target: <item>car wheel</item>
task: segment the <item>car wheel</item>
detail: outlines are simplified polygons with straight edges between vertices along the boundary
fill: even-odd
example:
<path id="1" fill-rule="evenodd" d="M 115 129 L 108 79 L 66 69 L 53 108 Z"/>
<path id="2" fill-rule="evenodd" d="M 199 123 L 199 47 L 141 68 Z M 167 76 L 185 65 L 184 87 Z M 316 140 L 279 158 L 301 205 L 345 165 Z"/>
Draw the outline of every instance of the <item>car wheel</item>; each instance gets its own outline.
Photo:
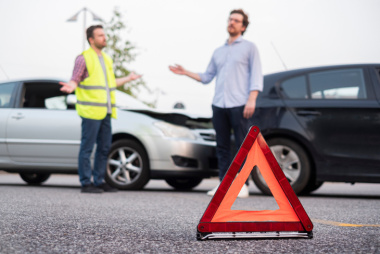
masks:
<path id="1" fill-rule="evenodd" d="M 105 179 L 107 183 L 116 188 L 123 190 L 135 190 L 142 189 L 146 185 L 150 178 L 148 157 L 143 147 L 137 142 L 133 140 L 119 140 L 112 144 L 108 158 L 107 170 Z"/>
<path id="2" fill-rule="evenodd" d="M 318 189 L 322 186 L 324 182 L 322 181 L 323 182 L 318 182 L 312 181 L 314 182 L 309 182 L 305 188 L 301 193 L 301 194 L 306 195 Z"/>
<path id="3" fill-rule="evenodd" d="M 275 138 L 268 141 L 267 143 L 289 182 L 296 194 L 300 194 L 306 188 L 311 176 L 311 169 L 309 159 L 306 153 L 302 147 L 296 143 L 288 139 L 280 138 Z M 259 170 L 255 167 L 252 172 L 252 178 L 256 185 L 264 194 L 271 195 L 271 192 Z"/>
<path id="4" fill-rule="evenodd" d="M 181 190 L 189 190 L 197 186 L 201 183 L 203 179 L 201 178 L 167 178 L 169 179 L 165 179 L 165 180 L 168 184 L 176 189 Z"/>
<path id="5" fill-rule="evenodd" d="M 50 176 L 50 174 L 36 173 L 20 173 L 20 177 L 26 182 L 31 185 L 39 185 L 47 180 Z"/>

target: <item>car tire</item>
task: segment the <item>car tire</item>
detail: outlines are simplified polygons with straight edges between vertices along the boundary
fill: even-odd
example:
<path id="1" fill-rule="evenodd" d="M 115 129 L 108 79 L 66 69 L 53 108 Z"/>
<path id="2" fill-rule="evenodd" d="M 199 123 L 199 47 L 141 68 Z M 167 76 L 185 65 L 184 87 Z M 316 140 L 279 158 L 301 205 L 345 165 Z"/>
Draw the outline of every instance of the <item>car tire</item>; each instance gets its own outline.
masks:
<path id="1" fill-rule="evenodd" d="M 47 180 L 50 176 L 50 174 L 38 173 L 20 173 L 20 177 L 26 182 L 31 185 L 39 185 Z"/>
<path id="2" fill-rule="evenodd" d="M 323 182 L 319 182 L 311 181 L 313 182 L 309 182 L 306 187 L 300 194 L 305 195 L 307 195 L 314 191 L 318 189 L 322 186 L 324 182 L 322 181 Z"/>
<path id="3" fill-rule="evenodd" d="M 296 194 L 300 194 L 306 189 L 311 177 L 311 168 L 309 159 L 306 152 L 300 145 L 293 141 L 288 139 L 282 138 L 275 138 L 273 139 L 269 139 L 267 143 L 289 182 Z M 256 166 L 251 173 L 253 180 L 256 185 L 263 193 L 267 195 L 271 195 L 271 192 L 266 183 Z"/>
<path id="4" fill-rule="evenodd" d="M 201 183 L 203 179 L 201 178 L 169 178 L 164 180 L 172 187 L 178 190 L 190 190 L 197 186 Z"/>
<path id="5" fill-rule="evenodd" d="M 117 141 L 112 144 L 111 147 L 108 158 L 107 169 L 105 179 L 108 184 L 121 190 L 138 190 L 143 188 L 148 182 L 150 178 L 149 160 L 145 150 L 141 144 L 134 140 L 127 139 Z"/>

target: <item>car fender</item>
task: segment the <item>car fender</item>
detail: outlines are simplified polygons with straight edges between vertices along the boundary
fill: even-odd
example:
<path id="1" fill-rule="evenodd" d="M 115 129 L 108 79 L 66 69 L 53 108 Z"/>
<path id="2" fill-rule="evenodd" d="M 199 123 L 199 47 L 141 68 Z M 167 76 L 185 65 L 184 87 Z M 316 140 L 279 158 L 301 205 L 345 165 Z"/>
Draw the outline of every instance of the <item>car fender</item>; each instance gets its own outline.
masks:
<path id="1" fill-rule="evenodd" d="M 306 138 L 299 133 L 289 129 L 285 129 L 281 128 L 281 129 L 274 128 L 272 129 L 265 129 L 261 131 L 262 135 L 264 136 L 265 140 L 269 140 L 275 138 L 284 138 L 289 139 L 297 143 L 304 148 L 309 157 L 311 161 L 312 167 L 318 171 L 318 168 L 322 167 L 322 163 L 324 160 L 318 152 Z"/>

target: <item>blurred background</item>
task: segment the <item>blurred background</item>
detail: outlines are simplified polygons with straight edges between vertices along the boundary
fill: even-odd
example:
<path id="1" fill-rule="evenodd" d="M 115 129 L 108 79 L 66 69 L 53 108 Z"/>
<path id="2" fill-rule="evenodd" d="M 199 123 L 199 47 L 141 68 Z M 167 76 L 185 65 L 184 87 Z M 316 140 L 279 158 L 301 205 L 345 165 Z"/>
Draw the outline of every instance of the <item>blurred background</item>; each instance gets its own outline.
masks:
<path id="1" fill-rule="evenodd" d="M 264 74 L 291 69 L 323 65 L 380 62 L 380 35 L 378 28 L 380 21 L 380 0 L 239 0 L 232 1 L 222 0 L 159 0 L 117 0 L 99 1 L 70 0 L 60 1 L 38 0 L 31 1 L 23 0 L 0 0 L 0 20 L 3 25 L 0 42 L 0 81 L 11 79 L 41 77 L 55 77 L 70 80 L 75 57 L 83 51 L 84 25 L 88 26 L 101 23 L 97 17 L 107 22 L 111 20 L 116 10 L 122 15 L 121 20 L 126 26 L 121 35 L 122 39 L 130 42 L 134 47 L 135 59 L 127 64 L 128 70 L 143 74 L 143 79 L 148 89 L 141 89 L 134 94 L 141 100 L 155 105 L 157 109 L 170 110 L 177 104 L 191 112 L 203 115 L 211 115 L 211 103 L 214 92 L 214 82 L 206 86 L 184 77 L 172 74 L 168 69 L 169 65 L 180 64 L 193 72 L 204 72 L 214 50 L 223 44 L 228 37 L 226 29 L 229 12 L 233 9 L 241 8 L 248 12 L 251 22 L 244 37 L 258 45 Z M 77 20 L 73 22 L 66 21 L 76 15 Z M 88 8 L 88 12 L 81 11 L 84 7 Z"/>

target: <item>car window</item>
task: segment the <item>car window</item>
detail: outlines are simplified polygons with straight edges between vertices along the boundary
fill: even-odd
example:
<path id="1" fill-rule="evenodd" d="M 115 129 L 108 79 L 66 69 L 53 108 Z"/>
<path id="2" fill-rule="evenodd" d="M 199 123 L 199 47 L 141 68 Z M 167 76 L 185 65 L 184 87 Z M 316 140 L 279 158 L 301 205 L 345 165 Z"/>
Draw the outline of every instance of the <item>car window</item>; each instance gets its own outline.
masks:
<path id="1" fill-rule="evenodd" d="M 304 76 L 299 76 L 284 81 L 281 85 L 282 90 L 286 97 L 292 99 L 306 99 L 308 98 L 307 87 L 306 77 Z"/>
<path id="2" fill-rule="evenodd" d="M 364 77 L 362 69 L 343 69 L 339 70 L 333 70 L 313 73 L 309 74 L 309 79 L 312 99 L 363 99 L 367 98 L 367 93 L 366 93 Z"/>
<path id="3" fill-rule="evenodd" d="M 24 84 L 24 95 L 22 108 L 41 108 L 55 110 L 64 110 L 69 108 L 67 105 L 66 100 L 67 94 L 60 91 L 61 86 L 57 83 L 43 82 L 32 82 Z"/>
<path id="4" fill-rule="evenodd" d="M 3 108 L 9 108 L 12 97 L 13 91 L 16 86 L 17 83 L 13 82 L 14 83 L 6 83 L 0 84 L 0 107 Z"/>

